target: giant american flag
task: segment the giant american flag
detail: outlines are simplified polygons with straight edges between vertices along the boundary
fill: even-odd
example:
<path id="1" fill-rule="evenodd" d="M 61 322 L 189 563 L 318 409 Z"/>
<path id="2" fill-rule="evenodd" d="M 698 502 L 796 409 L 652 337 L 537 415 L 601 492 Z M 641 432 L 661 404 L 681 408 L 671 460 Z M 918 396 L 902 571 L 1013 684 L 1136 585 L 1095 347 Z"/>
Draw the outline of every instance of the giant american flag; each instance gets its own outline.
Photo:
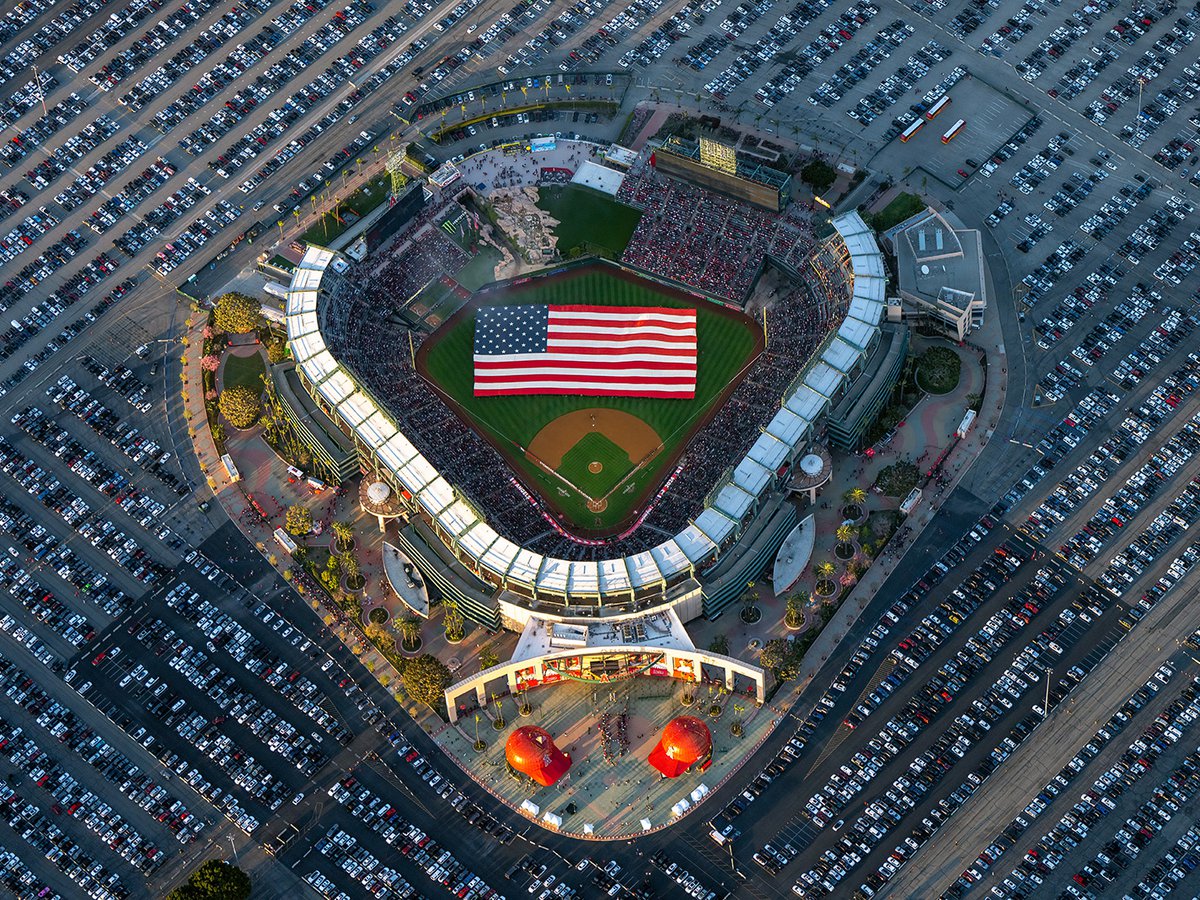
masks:
<path id="1" fill-rule="evenodd" d="M 546 394 L 679 398 L 694 398 L 697 366 L 696 317 L 695 309 L 569 305 L 522 305 L 480 308 L 477 313 L 474 341 L 474 395 L 479 396 Z"/>

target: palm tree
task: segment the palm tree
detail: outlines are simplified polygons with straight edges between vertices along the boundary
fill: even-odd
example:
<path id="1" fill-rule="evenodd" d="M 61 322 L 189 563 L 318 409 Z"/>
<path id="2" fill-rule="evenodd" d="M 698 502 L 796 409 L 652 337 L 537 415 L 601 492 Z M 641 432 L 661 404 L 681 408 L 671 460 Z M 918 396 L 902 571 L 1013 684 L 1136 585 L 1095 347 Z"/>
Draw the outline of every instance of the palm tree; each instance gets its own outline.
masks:
<path id="1" fill-rule="evenodd" d="M 422 621 L 418 618 L 410 615 L 401 619 L 398 624 L 398 629 L 401 635 L 405 648 L 412 650 L 419 646 Z"/>
<path id="2" fill-rule="evenodd" d="M 353 540 L 353 529 L 347 522 L 336 521 L 332 523 L 331 528 L 337 540 L 339 549 L 344 550 L 348 549 Z"/>
<path id="3" fill-rule="evenodd" d="M 816 572 L 821 578 L 826 579 L 830 578 L 835 574 L 836 570 L 835 566 L 831 562 L 825 561 L 818 564 L 815 569 Z"/>
<path id="4" fill-rule="evenodd" d="M 867 495 L 864 489 L 860 487 L 856 487 L 847 491 L 845 495 L 846 501 L 860 506 L 867 499 Z"/>
<path id="5" fill-rule="evenodd" d="M 840 544 L 847 545 L 852 543 L 855 532 L 852 526 L 845 524 L 841 524 L 836 530 L 835 535 L 837 540 Z"/>

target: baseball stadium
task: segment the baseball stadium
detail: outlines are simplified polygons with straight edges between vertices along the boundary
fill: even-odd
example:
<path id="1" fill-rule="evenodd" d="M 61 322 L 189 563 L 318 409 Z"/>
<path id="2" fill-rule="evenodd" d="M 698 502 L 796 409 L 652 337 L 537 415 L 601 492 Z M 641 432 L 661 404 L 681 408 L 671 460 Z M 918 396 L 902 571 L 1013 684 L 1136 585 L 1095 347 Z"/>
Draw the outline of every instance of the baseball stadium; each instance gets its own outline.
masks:
<path id="1" fill-rule="evenodd" d="M 736 196 L 741 167 L 728 169 L 721 193 L 700 180 L 655 171 L 653 147 L 614 176 L 588 171 L 604 148 L 561 140 L 558 157 L 524 162 L 532 184 L 562 185 L 565 170 L 606 185 L 609 201 L 641 213 L 616 260 L 594 254 L 539 266 L 515 259 L 506 277 L 478 280 L 480 245 L 490 238 L 503 254 L 513 249 L 488 212 L 503 201 L 492 173 L 511 171 L 501 148 L 458 163 L 454 177 L 431 180 L 424 207 L 371 252 L 353 259 L 336 249 L 310 244 L 293 274 L 286 305 L 286 329 L 300 382 L 324 414 L 353 442 L 364 479 L 398 502 L 399 516 L 386 532 L 387 552 L 478 625 L 519 634 L 512 658 L 451 684 L 444 696 L 450 722 L 486 711 L 490 698 L 557 684 L 566 705 L 570 690 L 604 691 L 621 709 L 616 722 L 639 721 L 639 737 L 664 727 L 655 711 L 630 720 L 647 683 L 666 681 L 715 685 L 762 705 L 768 685 L 762 668 L 695 646 L 685 623 L 722 614 L 767 567 L 798 524 L 799 463 L 819 444 L 825 420 L 881 339 L 886 275 L 873 232 L 856 212 L 833 218 L 819 231 L 800 210 L 766 210 Z M 529 393 L 493 397 L 473 390 L 473 347 L 482 309 L 555 306 L 695 310 L 695 390 L 683 398 Z M 529 732 L 516 739 L 506 764 L 519 770 L 551 745 L 548 733 Z M 593 733 L 575 708 L 572 724 L 538 723 L 580 748 Z M 709 752 L 703 767 L 724 773 L 744 759 L 749 744 Z M 527 203 L 519 216 L 546 259 L 545 228 Z M 672 762 L 647 737 L 643 757 L 655 756 L 659 772 L 701 769 Z M 621 829 L 590 821 L 587 837 L 620 837 Z M 525 772 L 542 791 L 552 779 L 538 767 Z M 576 788 L 588 777 L 586 764 L 570 766 Z M 696 803 L 709 790 L 701 784 L 691 795 Z M 517 795 L 501 798 L 526 808 Z"/>

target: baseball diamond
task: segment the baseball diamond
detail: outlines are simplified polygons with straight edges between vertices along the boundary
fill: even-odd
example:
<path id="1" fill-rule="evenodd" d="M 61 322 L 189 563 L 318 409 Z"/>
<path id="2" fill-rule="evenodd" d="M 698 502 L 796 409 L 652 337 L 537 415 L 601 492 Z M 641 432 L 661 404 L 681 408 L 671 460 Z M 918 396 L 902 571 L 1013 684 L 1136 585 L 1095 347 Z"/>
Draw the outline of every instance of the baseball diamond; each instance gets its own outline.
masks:
<path id="1" fill-rule="evenodd" d="M 617 532 L 639 512 L 642 502 L 655 491 L 686 449 L 690 437 L 712 416 L 763 348 L 761 328 L 739 311 L 689 293 L 667 287 L 616 266 L 595 263 L 487 287 L 425 341 L 417 355 L 417 371 L 439 391 L 461 419 L 490 441 L 505 457 L 516 475 L 561 517 L 563 526 L 585 537 L 604 537 Z M 474 396 L 472 362 L 476 310 L 485 307 L 550 303 L 682 308 L 696 309 L 697 373 L 694 399 L 557 395 Z"/>

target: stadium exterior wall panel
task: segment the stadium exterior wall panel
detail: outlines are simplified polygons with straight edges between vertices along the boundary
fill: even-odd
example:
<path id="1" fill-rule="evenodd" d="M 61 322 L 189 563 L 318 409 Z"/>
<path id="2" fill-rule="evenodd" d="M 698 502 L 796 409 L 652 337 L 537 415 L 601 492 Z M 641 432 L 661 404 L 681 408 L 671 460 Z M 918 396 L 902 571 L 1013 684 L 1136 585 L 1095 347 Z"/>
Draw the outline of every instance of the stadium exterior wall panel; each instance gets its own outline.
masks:
<path id="1" fill-rule="evenodd" d="M 738 546 L 727 526 L 710 536 L 694 523 L 650 551 L 600 563 L 550 558 L 525 550 L 492 530 L 483 518 L 461 533 L 483 534 L 474 544 L 484 549 L 474 551 L 447 539 L 447 547 L 482 583 L 507 589 L 513 594 L 574 605 L 571 584 L 603 584 L 602 575 L 612 586 L 611 594 L 600 588 L 601 609 L 596 608 L 597 589 L 593 587 L 579 593 L 578 601 L 594 616 L 628 612 L 629 592 L 664 594 L 669 587 L 698 576 L 697 566 L 708 566 Z M 293 355 L 315 400 L 353 435 L 366 469 L 376 472 L 410 500 L 412 508 L 431 524 L 460 501 L 454 487 L 441 476 L 415 482 L 411 467 L 436 472 L 353 374 L 333 357 L 320 331 L 317 310 L 323 279 L 336 254 L 324 248 L 310 245 L 293 276 L 287 302 L 287 332 Z M 840 328 L 878 330 L 884 314 L 886 281 L 880 252 L 872 232 L 856 212 L 832 220 L 852 291 L 850 315 Z M 814 358 L 782 399 L 785 405 L 807 403 L 819 358 Z M 827 408 L 827 404 L 805 419 L 808 426 L 788 449 L 791 462 L 806 448 L 806 436 Z M 735 480 L 757 501 L 776 489 L 770 477 L 755 486 Z M 728 523 L 728 517 L 709 505 L 695 522 Z M 752 474 L 761 467 L 747 456 L 734 469 Z M 497 622 L 499 613 L 491 606 L 474 611 L 482 618 Z M 846 377 L 839 375 L 839 390 Z"/>

